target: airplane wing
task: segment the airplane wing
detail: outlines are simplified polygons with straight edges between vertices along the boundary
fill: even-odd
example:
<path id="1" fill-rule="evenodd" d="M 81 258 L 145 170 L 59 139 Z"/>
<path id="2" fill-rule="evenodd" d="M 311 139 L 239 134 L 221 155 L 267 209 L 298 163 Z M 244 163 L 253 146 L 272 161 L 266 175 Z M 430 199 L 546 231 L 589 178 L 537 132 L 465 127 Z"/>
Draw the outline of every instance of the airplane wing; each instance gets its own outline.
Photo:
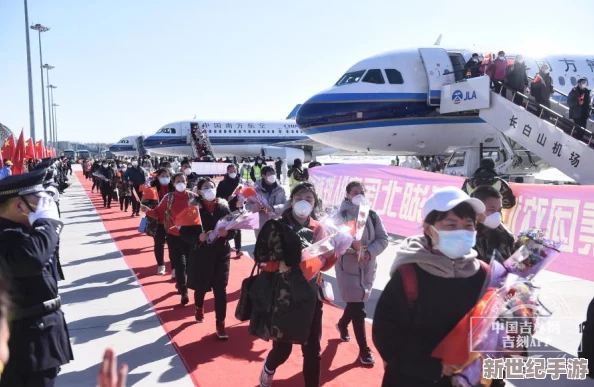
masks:
<path id="1" fill-rule="evenodd" d="M 305 150 L 310 151 L 322 151 L 320 150 L 331 148 L 330 146 L 320 143 L 308 138 L 299 140 L 282 142 L 271 144 L 271 146 L 292 148 Z M 339 150 L 335 155 L 370 155 L 373 153 L 365 152 L 355 152 L 351 151 Z"/>

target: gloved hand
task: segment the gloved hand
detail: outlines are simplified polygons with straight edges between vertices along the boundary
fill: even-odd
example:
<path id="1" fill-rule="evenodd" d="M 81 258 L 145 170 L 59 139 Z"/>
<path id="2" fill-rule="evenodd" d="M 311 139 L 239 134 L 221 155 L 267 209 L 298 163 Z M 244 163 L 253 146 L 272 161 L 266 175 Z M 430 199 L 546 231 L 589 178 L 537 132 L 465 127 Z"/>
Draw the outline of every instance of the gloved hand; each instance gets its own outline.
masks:
<path id="1" fill-rule="evenodd" d="M 59 215 L 58 210 L 56 204 L 52 198 L 49 195 L 40 197 L 35 207 L 35 211 L 28 214 L 28 218 L 31 225 L 38 219 L 48 219 L 59 220 Z"/>
<path id="2" fill-rule="evenodd" d="M 56 203 L 60 202 L 59 201 L 59 194 L 58 190 L 54 187 L 52 186 L 48 186 L 50 187 L 46 188 L 46 192 L 53 198 Z"/>
<path id="3" fill-rule="evenodd" d="M 334 251 L 337 256 L 342 256 L 347 250 L 351 245 L 353 241 L 353 237 L 351 236 L 349 232 L 344 232 L 342 233 L 337 233 L 330 241 L 334 248 Z"/>

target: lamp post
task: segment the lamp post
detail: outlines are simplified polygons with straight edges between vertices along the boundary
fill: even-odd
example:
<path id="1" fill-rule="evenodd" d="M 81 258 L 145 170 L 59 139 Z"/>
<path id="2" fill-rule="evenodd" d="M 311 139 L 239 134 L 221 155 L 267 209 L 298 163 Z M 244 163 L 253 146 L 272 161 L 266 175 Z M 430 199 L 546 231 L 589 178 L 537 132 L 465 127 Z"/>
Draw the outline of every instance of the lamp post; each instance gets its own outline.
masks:
<path id="1" fill-rule="evenodd" d="M 32 79 L 31 58 L 30 47 L 29 28 L 28 11 L 27 0 L 24 0 L 25 23 L 26 27 L 26 40 L 27 58 L 28 80 L 29 104 L 30 128 L 30 136 L 35 143 L 35 124 L 34 113 L 33 90 Z"/>
<path id="2" fill-rule="evenodd" d="M 53 111 L 53 115 L 54 123 L 53 122 L 55 133 L 55 137 L 56 145 L 58 140 L 57 137 L 57 116 L 56 107 L 59 107 L 59 105 L 54 103 L 52 105 L 54 109 Z M 53 148 L 57 148 L 57 144 L 56 146 Z M 53 101 L 53 98 L 52 99 Z"/>
<path id="3" fill-rule="evenodd" d="M 55 140 L 53 128 L 53 119 L 52 108 L 51 104 L 52 104 L 50 97 L 50 93 L 49 84 L 50 86 L 49 70 L 55 69 L 54 68 L 54 66 L 52 66 L 46 63 L 42 67 L 46 69 L 46 72 L 47 76 L 46 76 L 48 87 L 47 85 L 48 91 L 48 104 L 49 122 L 49 126 L 50 138 L 52 143 L 52 147 Z"/>
<path id="4" fill-rule="evenodd" d="M 43 69 L 42 49 L 41 38 L 41 33 L 49 31 L 49 28 L 42 25 L 38 23 L 29 27 L 33 30 L 38 31 L 39 43 L 40 66 L 41 78 L 42 103 L 43 118 L 44 132 L 44 143 L 47 144 L 47 129 L 46 122 L 45 99 L 45 89 Z"/>
<path id="5" fill-rule="evenodd" d="M 53 137 L 55 143 L 57 140 L 57 135 L 55 123 L 55 119 L 54 114 L 55 116 L 55 110 L 53 106 L 54 102 L 53 94 L 53 90 L 57 88 L 57 86 L 51 84 L 47 86 L 48 88 L 48 96 L 50 104 L 50 109 L 52 117 L 52 121 Z"/>

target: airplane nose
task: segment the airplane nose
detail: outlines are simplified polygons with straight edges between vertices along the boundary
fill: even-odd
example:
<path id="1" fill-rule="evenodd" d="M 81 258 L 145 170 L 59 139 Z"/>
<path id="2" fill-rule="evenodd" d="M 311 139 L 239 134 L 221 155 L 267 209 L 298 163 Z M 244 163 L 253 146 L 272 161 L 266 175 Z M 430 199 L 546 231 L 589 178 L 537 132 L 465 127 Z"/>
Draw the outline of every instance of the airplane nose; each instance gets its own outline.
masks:
<path id="1" fill-rule="evenodd" d="M 296 117 L 296 123 L 301 130 L 306 130 L 311 127 L 328 124 L 336 114 L 336 108 L 334 103 L 320 103 L 328 97 L 323 93 L 315 95 L 304 103 L 297 112 Z"/>

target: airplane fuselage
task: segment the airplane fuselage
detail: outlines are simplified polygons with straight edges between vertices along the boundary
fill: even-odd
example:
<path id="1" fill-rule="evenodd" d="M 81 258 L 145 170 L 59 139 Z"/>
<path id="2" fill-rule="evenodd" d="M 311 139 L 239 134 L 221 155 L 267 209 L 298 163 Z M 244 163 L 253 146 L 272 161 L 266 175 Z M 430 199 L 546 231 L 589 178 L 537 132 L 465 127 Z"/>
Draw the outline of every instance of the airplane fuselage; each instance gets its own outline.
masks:
<path id="1" fill-rule="evenodd" d="M 498 146 L 498 132 L 485 122 L 476 114 L 459 114 L 441 115 L 438 109 L 441 96 L 440 87 L 436 87 L 436 82 L 451 83 L 464 79 L 464 65 L 474 52 L 467 50 L 451 50 L 435 47 L 431 49 L 411 49 L 389 52 L 366 59 L 356 64 L 348 70 L 333 87 L 317 94 L 304 103 L 297 113 L 297 123 L 304 133 L 314 140 L 337 148 L 353 151 L 366 151 L 379 154 L 432 156 L 447 154 L 460 147 L 475 146 L 482 142 L 489 146 Z M 547 63 L 551 69 L 551 74 L 555 88 L 567 94 L 577 83 L 577 79 L 586 76 L 594 83 L 594 57 L 575 56 L 539 58 L 525 58 L 528 75 L 534 77 L 543 63 Z M 420 50 L 426 50 L 424 57 Z M 433 57 L 432 49 L 437 50 Z"/>

